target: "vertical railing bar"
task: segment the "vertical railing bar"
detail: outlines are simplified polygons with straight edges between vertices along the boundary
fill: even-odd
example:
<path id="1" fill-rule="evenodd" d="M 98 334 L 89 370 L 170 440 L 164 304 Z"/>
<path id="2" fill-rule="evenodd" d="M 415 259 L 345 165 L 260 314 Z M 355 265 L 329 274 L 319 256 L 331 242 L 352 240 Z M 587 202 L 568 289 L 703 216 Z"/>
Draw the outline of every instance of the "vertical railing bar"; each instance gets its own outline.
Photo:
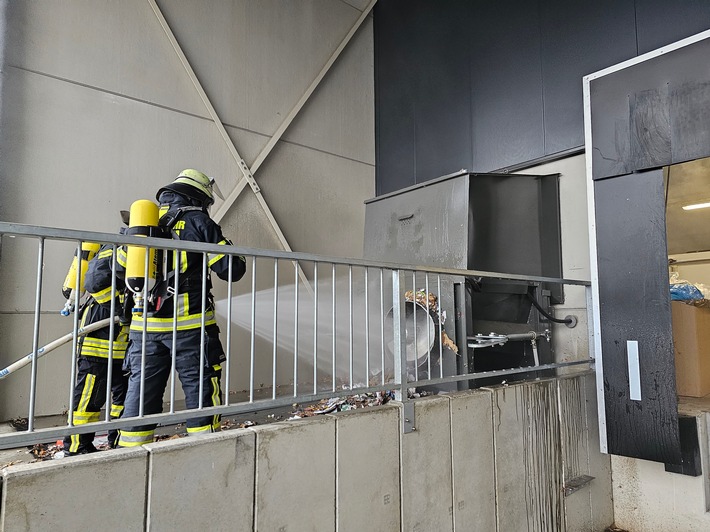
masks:
<path id="1" fill-rule="evenodd" d="M 41 294 L 43 279 L 43 269 L 45 242 L 43 237 L 39 237 L 38 250 L 37 277 L 35 305 L 35 312 L 33 330 L 33 340 L 29 404 L 28 419 L 28 433 L 34 431 L 35 406 L 37 382 L 37 362 L 39 346 L 39 336 L 41 301 Z M 73 409 L 73 401 L 74 383 L 72 383 L 71 394 L 70 425 L 73 423 L 72 413 Z M 76 349 L 74 349 L 72 375 L 74 375 L 76 368 Z M 79 294 L 77 289 L 75 301 L 75 315 L 77 312 Z M 80 262 L 81 259 L 81 243 L 80 241 L 77 257 Z M 77 271 L 79 277 L 81 270 L 81 264 L 79 261 Z M 77 335 L 75 328 L 73 345 L 75 344 Z"/>
<path id="2" fill-rule="evenodd" d="M 179 306 L 181 299 L 178 292 L 179 288 L 179 280 L 182 252 L 176 248 L 172 253 L 173 262 L 172 266 L 174 271 L 173 317 L 172 324 L 171 353 L 170 395 L 170 413 L 175 413 L 175 408 L 176 372 L 177 342 L 177 327 Z"/>
<path id="3" fill-rule="evenodd" d="M 380 323 L 381 355 L 381 384 L 385 385 L 385 344 L 384 321 L 385 317 L 384 312 L 384 269 L 379 267 L 380 279 Z"/>
<path id="4" fill-rule="evenodd" d="M 365 379 L 365 385 L 369 387 L 369 379 L 370 375 L 369 368 L 369 346 L 370 342 L 369 325 L 369 285 L 368 276 L 369 268 L 365 266 L 364 271 L 365 298 L 364 300 L 365 322 Z"/>
<path id="5" fill-rule="evenodd" d="M 395 400 L 402 401 L 407 401 L 407 369 L 406 346 L 406 320 L 404 303 L 404 294 L 405 290 L 403 285 L 404 277 L 404 272 L 400 270 L 392 270 L 393 331 L 394 371 L 395 384 L 397 387 L 395 391 Z"/>
<path id="6" fill-rule="evenodd" d="M 439 319 L 439 351 L 440 355 L 439 366 L 439 373 L 440 378 L 443 378 L 443 347 L 442 330 L 442 326 L 441 319 Z M 439 311 L 441 314 L 441 279 L 439 274 L 437 274 L 437 299 L 439 307 Z"/>
<path id="7" fill-rule="evenodd" d="M 141 374 L 139 386 L 139 409 L 138 416 L 142 418 L 144 415 L 145 378 L 146 355 L 147 325 L 149 282 L 150 247 L 145 246 L 144 259 L 144 284 L 143 289 L 142 318 L 143 322 L 142 331 L 141 364 Z"/>
<path id="8" fill-rule="evenodd" d="M 353 354 L 353 294 L 352 271 L 352 265 L 349 265 L 348 270 L 349 294 L 349 389 L 352 390 L 354 382 L 353 369 L 354 371 Z"/>
<path id="9" fill-rule="evenodd" d="M 337 354 L 336 343 L 336 265 L 334 262 L 332 265 L 332 322 L 332 391 L 335 392 L 337 388 L 336 377 L 336 365 L 337 363 L 336 358 Z"/>
<path id="10" fill-rule="evenodd" d="M 252 279 L 251 290 L 252 294 L 251 311 L 251 336 L 250 340 L 251 344 L 250 355 L 250 374 L 249 397 L 249 403 L 253 402 L 254 398 L 254 384 L 255 362 L 255 331 L 256 309 L 256 256 L 252 256 Z"/>
<path id="11" fill-rule="evenodd" d="M 417 272 L 413 270 L 412 275 L 413 289 L 412 287 L 413 295 L 413 340 L 414 362 L 414 370 L 415 380 L 419 381 L 419 375 L 418 368 L 419 364 L 417 336 L 417 306 L 418 308 L 417 299 L 417 290 L 416 286 L 417 282 Z M 406 316 L 406 303 L 405 305 L 405 318 Z M 407 365 L 408 363 L 408 356 L 407 358 Z"/>
<path id="12" fill-rule="evenodd" d="M 204 406 L 203 402 L 205 359 L 206 335 L 206 322 L 205 315 L 207 308 L 207 288 L 208 266 L 208 254 L 204 252 L 202 254 L 203 259 L 202 264 L 201 310 L 202 309 L 200 321 L 200 357 L 199 380 L 199 389 L 198 409 L 202 409 Z"/>
<path id="13" fill-rule="evenodd" d="M 223 387 L 224 399 L 224 403 L 226 406 L 230 404 L 229 395 L 231 371 L 231 352 L 232 330 L 232 324 L 233 280 L 233 254 L 228 254 L 228 264 L 227 313 L 226 317 L 227 325 L 226 338 L 225 381 L 225 386 Z"/>
<path id="14" fill-rule="evenodd" d="M 277 354 L 278 342 L 277 344 L 278 334 L 277 330 L 278 322 L 277 318 L 278 312 L 278 259 L 274 257 L 274 288 L 273 311 L 273 342 L 272 365 L 272 399 L 276 399 Z"/>
<path id="15" fill-rule="evenodd" d="M 294 261 L 294 321 L 294 348 L 293 371 L 293 396 L 297 398 L 298 390 L 298 352 L 299 312 L 299 271 L 300 269 L 298 261 Z"/>
<path id="16" fill-rule="evenodd" d="M 431 331 L 429 325 L 429 318 L 426 321 L 427 337 L 427 378 L 431 379 L 431 344 L 432 346 Z M 427 317 L 430 318 L 431 316 L 431 311 L 429 297 L 429 272 L 425 272 L 425 302 Z"/>
<path id="17" fill-rule="evenodd" d="M 117 251 L 115 243 L 112 248 L 111 279 L 111 290 L 110 295 L 111 299 L 110 310 L 109 336 L 107 368 L 105 406 L 105 422 L 110 421 L 111 408 L 112 404 L 112 393 L 113 363 L 115 326 L 116 286 L 116 259 Z"/>
<path id="18" fill-rule="evenodd" d="M 68 426 L 74 426 L 74 412 L 75 408 L 74 397 L 74 390 L 76 386 L 76 377 L 78 362 L 78 325 L 79 321 L 80 289 L 81 265 L 82 242 L 78 240 L 76 253 L 77 263 L 77 277 L 73 289 L 74 303 L 72 324 L 73 328 L 71 364 L 70 385 L 70 394 L 68 412 Z M 29 421 L 33 421 L 33 415 L 30 414 Z M 34 406 L 31 404 L 31 411 L 34 412 Z M 40 239 L 41 246 L 44 239 Z"/>
<path id="19" fill-rule="evenodd" d="M 314 262 L 314 314 L 313 337 L 313 393 L 317 394 L 317 340 L 318 318 L 318 262 Z"/>

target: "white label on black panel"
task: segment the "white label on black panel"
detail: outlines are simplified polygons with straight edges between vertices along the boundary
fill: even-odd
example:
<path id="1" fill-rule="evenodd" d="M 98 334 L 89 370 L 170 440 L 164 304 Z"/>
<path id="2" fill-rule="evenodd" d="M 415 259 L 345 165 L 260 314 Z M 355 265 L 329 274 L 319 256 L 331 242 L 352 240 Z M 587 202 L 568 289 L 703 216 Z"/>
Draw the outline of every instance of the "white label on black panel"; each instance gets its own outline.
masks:
<path id="1" fill-rule="evenodd" d="M 631 341 L 627 341 L 627 352 L 628 366 L 630 399 L 640 401 L 641 399 L 641 392 L 640 373 L 639 360 L 638 341 Z"/>

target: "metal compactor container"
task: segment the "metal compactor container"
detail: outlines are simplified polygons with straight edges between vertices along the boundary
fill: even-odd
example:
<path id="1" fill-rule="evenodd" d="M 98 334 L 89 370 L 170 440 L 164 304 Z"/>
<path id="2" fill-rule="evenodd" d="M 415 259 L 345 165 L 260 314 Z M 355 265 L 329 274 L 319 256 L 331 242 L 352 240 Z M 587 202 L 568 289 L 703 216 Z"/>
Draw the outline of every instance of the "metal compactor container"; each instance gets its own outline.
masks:
<path id="1" fill-rule="evenodd" d="M 559 202 L 559 174 L 541 175 L 474 173 L 463 170 L 366 201 L 364 256 L 369 259 L 406 265 L 555 278 L 562 278 Z M 420 372 L 434 364 L 431 374 L 435 376 L 534 366 L 553 362 L 550 321 L 544 316 L 552 314 L 551 304 L 563 303 L 562 285 L 517 279 L 512 281 L 484 275 L 423 275 L 405 275 L 406 290 L 422 291 L 428 280 L 430 294 L 440 285 L 437 316 L 411 299 L 405 302 L 407 355 L 408 366 L 417 366 Z M 439 334 L 438 324 L 429 323 L 439 315 L 447 317 L 441 330 L 456 344 L 450 348 L 438 341 L 421 342 Z M 511 341 L 483 346 L 481 339 L 492 334 L 508 337 Z M 502 380 L 492 377 L 478 379 L 460 387 L 478 386 Z M 507 380 L 527 377 L 522 373 Z M 417 345 L 409 345 L 416 335 Z"/>

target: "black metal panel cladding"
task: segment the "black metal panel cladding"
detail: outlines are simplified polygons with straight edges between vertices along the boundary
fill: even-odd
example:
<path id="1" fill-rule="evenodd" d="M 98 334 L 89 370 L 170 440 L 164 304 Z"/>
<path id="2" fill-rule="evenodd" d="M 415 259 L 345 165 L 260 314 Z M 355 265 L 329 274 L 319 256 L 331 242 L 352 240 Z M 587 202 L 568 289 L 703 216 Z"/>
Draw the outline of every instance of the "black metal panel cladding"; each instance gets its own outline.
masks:
<path id="1" fill-rule="evenodd" d="M 541 46 L 544 109 L 545 147 L 546 154 L 558 153 L 572 147 L 584 145 L 582 80 L 584 76 L 636 56 L 636 44 L 634 32 L 629 30 L 634 27 L 634 0 L 600 0 L 593 2 L 570 2 L 566 0 L 547 0 L 540 2 Z"/>
<path id="2" fill-rule="evenodd" d="M 608 453 L 668 463 L 680 463 L 680 448 L 677 418 L 677 405 L 668 277 L 665 226 L 665 213 L 662 169 L 595 181 L 600 318 L 603 361 L 603 380 L 606 411 Z M 640 373 L 641 400 L 631 400 L 627 348 L 629 340 L 638 342 Z"/>
<path id="3" fill-rule="evenodd" d="M 481 0 L 379 0 L 374 9 L 376 146 L 376 194 L 381 195 L 466 168 L 480 173 L 519 165 L 583 146 L 582 77 L 710 27 L 710 3 L 705 0 L 642 0 L 608 0 L 577 2 L 558 0 L 504 0 L 496 2 Z M 629 101 L 624 98 L 620 123 L 613 123 L 614 151 L 601 146 L 618 175 L 633 171 L 622 165 L 630 158 Z M 681 94 L 671 91 L 671 118 L 676 97 L 702 98 L 703 87 L 684 87 Z M 690 153 L 678 153 L 679 160 L 703 156 L 691 142 Z M 693 137 L 687 129 L 698 132 L 698 123 L 680 127 L 684 140 Z M 675 142 L 671 131 L 672 152 L 687 144 Z M 636 114 L 642 117 L 649 107 L 635 107 Z M 709 62 L 704 61 L 695 66 L 701 69 Z M 651 161 L 659 160 L 657 151 Z"/>
<path id="4" fill-rule="evenodd" d="M 597 179 L 626 174 L 636 170 L 652 168 L 710 156 L 710 42 L 709 38 L 638 64 L 590 81 L 592 116 L 593 159 L 593 178 Z"/>
<path id="5" fill-rule="evenodd" d="M 652 51 L 660 47 L 706 30 L 710 27 L 710 3 L 706 0 L 677 0 L 670 2 L 666 0 L 644 0 L 635 2 L 638 51 L 639 55 Z"/>

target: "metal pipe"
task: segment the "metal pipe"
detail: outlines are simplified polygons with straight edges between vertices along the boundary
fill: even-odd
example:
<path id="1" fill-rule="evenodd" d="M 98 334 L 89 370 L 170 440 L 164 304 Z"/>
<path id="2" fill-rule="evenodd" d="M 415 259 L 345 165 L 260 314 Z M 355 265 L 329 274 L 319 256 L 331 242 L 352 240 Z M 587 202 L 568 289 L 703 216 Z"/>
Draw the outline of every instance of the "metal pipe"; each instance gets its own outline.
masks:
<path id="1" fill-rule="evenodd" d="M 318 302 L 318 262 L 314 262 L 314 315 L 313 338 L 313 393 L 317 393 L 317 346 Z"/>
<path id="2" fill-rule="evenodd" d="M 70 394 L 68 412 L 68 425 L 72 426 L 74 422 L 74 390 L 76 386 L 76 378 L 78 363 L 78 337 L 77 333 L 78 329 L 78 322 L 80 303 L 81 256 L 82 250 L 82 240 L 77 243 L 76 257 L 77 259 L 77 276 L 73 290 L 75 295 L 74 304 L 74 310 L 72 322 L 73 328 L 71 364 L 70 383 Z M 28 419 L 32 420 L 33 416 L 31 414 Z M 33 410 L 33 405 L 30 409 Z"/>
<path id="3" fill-rule="evenodd" d="M 277 318 L 278 314 L 278 259 L 274 259 L 274 288 L 273 311 L 273 341 L 272 364 L 272 399 L 276 399 L 277 352 L 278 348 L 277 337 L 278 339 L 278 322 Z"/>
<path id="4" fill-rule="evenodd" d="M 205 356 L 205 345 L 207 341 L 206 330 L 206 324 L 205 315 L 207 308 L 207 296 L 208 258 L 207 253 L 203 253 L 201 288 L 201 307 L 200 330 L 201 334 L 200 349 L 199 388 L 198 409 L 202 409 L 204 405 L 203 402 L 204 382 Z"/>
<path id="5" fill-rule="evenodd" d="M 407 372 L 406 349 L 406 319 L 402 303 L 404 300 L 404 272 L 397 270 L 392 270 L 393 329 L 394 375 L 396 388 L 395 393 L 395 399 L 399 401 L 403 401 L 407 399 Z"/>
<path id="6" fill-rule="evenodd" d="M 417 273 L 412 271 L 412 285 L 413 319 L 413 340 L 414 362 L 414 370 L 415 380 L 419 381 L 419 374 L 418 370 L 419 362 L 419 358 L 417 336 L 417 306 L 417 291 L 416 287 Z M 405 357 L 408 363 L 408 359 L 405 352 Z M 406 328 L 404 333 L 406 337 Z"/>
<path id="7" fill-rule="evenodd" d="M 384 313 L 384 273 L 383 268 L 379 268 L 380 276 L 380 325 L 381 355 L 381 384 L 384 385 L 385 383 L 385 356 L 384 323 L 385 314 Z"/>
<path id="8" fill-rule="evenodd" d="M 298 339 L 299 325 L 299 277 L 300 267 L 298 262 L 294 261 L 294 276 L 295 274 L 294 283 L 294 348 L 293 371 L 293 396 L 296 397 L 298 392 L 298 345 L 299 337 Z"/>
<path id="9" fill-rule="evenodd" d="M 427 377 L 431 377 L 431 349 L 432 343 L 431 334 L 431 330 L 427 319 L 427 350 L 428 348 L 427 357 Z M 426 272 L 425 277 L 426 305 L 427 313 L 430 317 L 432 312 L 429 303 L 429 274 Z M 441 365 L 441 358 L 440 363 Z"/>
<path id="10" fill-rule="evenodd" d="M 150 248 L 146 246 L 144 257 L 144 278 L 142 320 L 143 318 L 142 335 L 141 360 L 141 372 L 139 388 L 139 411 L 138 416 L 143 418 L 144 414 L 145 379 L 146 353 L 147 327 L 148 304 L 149 305 L 148 297 L 150 253 Z"/>
<path id="11" fill-rule="evenodd" d="M 110 421 L 112 398 L 113 361 L 114 348 L 115 328 L 116 285 L 116 246 L 114 245 L 112 250 L 111 277 L 111 290 L 110 295 L 111 299 L 110 310 L 109 339 L 108 352 L 106 386 L 105 405 L 105 421 Z"/>
<path id="12" fill-rule="evenodd" d="M 354 381 L 353 374 L 354 367 L 353 358 L 353 296 L 352 273 L 352 266 L 349 266 L 348 272 L 349 288 L 349 389 L 352 390 Z M 335 379 L 335 372 L 334 377 Z"/>
<path id="13" fill-rule="evenodd" d="M 369 360 L 370 356 L 369 349 L 370 342 L 369 319 L 369 270 L 366 266 L 364 270 L 365 301 L 364 299 L 365 323 L 365 370 L 366 384 L 369 385 L 370 372 L 369 369 Z"/>
<path id="14" fill-rule="evenodd" d="M 227 289 L 228 293 L 227 298 L 227 325 L 226 338 L 225 381 L 226 384 L 222 387 L 224 394 L 224 405 L 230 405 L 229 397 L 231 369 L 232 315 L 233 289 L 233 255 L 229 254 L 228 257 L 228 285 Z"/>
<path id="15" fill-rule="evenodd" d="M 255 332 L 256 310 L 256 256 L 252 256 L 252 277 L 251 292 L 252 296 L 251 309 L 251 336 L 250 340 L 251 344 L 250 355 L 250 375 L 249 398 L 249 402 L 253 402 L 254 396 L 254 384 L 255 362 Z"/>
<path id="16" fill-rule="evenodd" d="M 336 266 L 333 262 L 332 267 L 332 389 L 334 393 L 337 387 L 336 380 L 336 356 L 337 358 L 336 349 Z"/>
<path id="17" fill-rule="evenodd" d="M 171 350 L 171 363 L 170 386 L 170 413 L 174 412 L 175 408 L 175 398 L 176 382 L 175 378 L 176 372 L 177 342 L 177 330 L 179 294 L 179 280 L 181 259 L 181 252 L 175 249 L 172 255 L 173 259 L 174 281 L 173 322 L 172 327 Z M 185 262 L 187 263 L 187 257 Z"/>
<path id="18" fill-rule="evenodd" d="M 40 238 L 38 248 L 37 277 L 35 304 L 35 316 L 33 328 L 33 344 L 29 402 L 28 423 L 28 432 L 32 432 L 34 428 L 35 407 L 37 382 L 37 363 L 39 343 L 40 312 L 41 310 L 41 293 L 43 281 L 44 252 L 45 246 L 44 238 Z M 80 262 L 78 265 L 78 278 L 80 278 L 81 268 Z M 81 258 L 81 254 L 77 255 L 79 261 Z M 77 290 L 77 304 L 79 293 Z M 72 388 L 72 400 L 73 398 L 73 386 Z M 79 250 L 81 247 L 81 243 L 79 243 Z M 76 331 L 73 336 L 76 338 Z"/>
<path id="19" fill-rule="evenodd" d="M 442 321 L 443 320 L 439 319 L 439 352 L 441 358 L 439 364 L 439 368 L 440 378 L 443 378 L 443 350 L 442 327 Z M 437 300 L 439 303 L 439 307 L 441 304 L 441 279 L 440 275 L 437 275 Z M 428 376 L 431 378 L 431 375 Z"/>

